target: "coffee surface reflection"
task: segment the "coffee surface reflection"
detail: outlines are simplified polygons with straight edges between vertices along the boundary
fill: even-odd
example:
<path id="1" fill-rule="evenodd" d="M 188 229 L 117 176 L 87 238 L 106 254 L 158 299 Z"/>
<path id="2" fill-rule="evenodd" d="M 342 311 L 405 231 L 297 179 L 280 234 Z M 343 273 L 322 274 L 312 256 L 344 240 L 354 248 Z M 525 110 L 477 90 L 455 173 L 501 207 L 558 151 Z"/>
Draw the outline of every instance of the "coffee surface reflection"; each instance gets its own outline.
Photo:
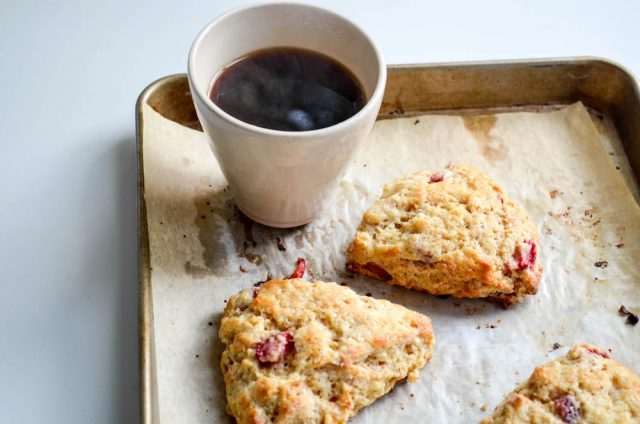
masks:
<path id="1" fill-rule="evenodd" d="M 242 121 L 264 128 L 285 131 L 306 131 L 324 128 L 337 124 L 356 114 L 366 103 L 365 95 L 358 80 L 348 68 L 332 58 L 306 49 L 280 47 L 255 51 L 241 58 L 226 67 L 214 77 L 210 93 L 211 100 L 225 112 Z"/>

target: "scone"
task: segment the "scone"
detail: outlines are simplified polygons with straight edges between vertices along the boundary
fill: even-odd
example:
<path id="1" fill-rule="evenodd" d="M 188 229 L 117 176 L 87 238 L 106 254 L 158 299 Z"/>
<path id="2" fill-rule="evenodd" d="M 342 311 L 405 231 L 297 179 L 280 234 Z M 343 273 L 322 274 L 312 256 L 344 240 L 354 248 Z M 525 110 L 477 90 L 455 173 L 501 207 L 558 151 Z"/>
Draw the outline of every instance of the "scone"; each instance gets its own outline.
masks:
<path id="1" fill-rule="evenodd" d="M 640 423 L 640 377 L 619 363 L 611 359 L 606 351 L 593 346 L 584 344 L 576 346 L 569 351 L 567 355 L 536 368 L 529 380 L 518 387 L 497 407 L 492 416 L 484 419 L 481 424 L 520 423 L 599 423 Z"/>
<path id="2" fill-rule="evenodd" d="M 429 318 L 390 302 L 357 295 L 350 289 L 333 283 L 309 282 L 300 279 L 270 280 L 256 289 L 247 289 L 231 297 L 224 311 L 219 336 L 225 347 L 220 364 L 225 381 L 229 413 L 240 423 L 344 423 L 361 409 L 385 394 L 402 379 L 416 380 L 419 371 L 432 356 L 434 338 Z"/>
<path id="3" fill-rule="evenodd" d="M 515 303 L 525 295 L 536 293 L 542 270 L 539 254 L 539 233 L 525 211 L 505 194 L 502 189 L 484 173 L 470 165 L 454 164 L 439 172 L 419 172 L 408 175 L 386 185 L 380 199 L 365 213 L 354 239 L 348 249 L 347 269 L 401 286 L 434 294 L 468 298 L 489 298 L 508 304 Z"/>

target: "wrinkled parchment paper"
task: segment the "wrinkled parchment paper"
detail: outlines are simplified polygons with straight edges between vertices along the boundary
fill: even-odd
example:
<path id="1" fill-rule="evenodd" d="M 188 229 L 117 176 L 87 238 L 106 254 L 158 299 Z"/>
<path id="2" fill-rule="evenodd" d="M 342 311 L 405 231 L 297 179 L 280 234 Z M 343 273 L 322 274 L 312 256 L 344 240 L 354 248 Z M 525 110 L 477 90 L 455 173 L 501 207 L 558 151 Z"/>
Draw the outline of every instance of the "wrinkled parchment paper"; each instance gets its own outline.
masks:
<path id="1" fill-rule="evenodd" d="M 640 209 L 621 175 L 628 167 L 619 149 L 598 132 L 584 106 L 576 104 L 560 110 L 542 113 L 522 112 L 480 116 L 425 116 L 379 121 L 327 211 L 311 225 L 291 230 L 273 230 L 245 220 L 235 211 L 223 178 L 203 134 L 173 123 L 145 106 L 143 119 L 144 169 L 152 271 L 152 289 L 159 411 L 161 423 L 213 423 L 234 421 L 226 415 L 224 388 L 218 364 L 222 347 L 216 335 L 226 299 L 241 289 L 270 276 L 281 277 L 291 274 L 297 257 L 307 258 L 311 278 L 344 282 L 360 293 L 390 300 L 432 317 L 437 343 L 434 356 L 415 384 L 403 383 L 354 417 L 354 423 L 430 422 L 435 423 L 475 422 L 489 414 L 498 402 L 520 382 L 528 378 L 535 366 L 565 353 L 571 345 L 585 341 L 612 349 L 612 356 L 640 373 L 640 326 L 629 326 L 617 312 L 621 304 L 640 312 Z M 344 253 L 365 209 L 378 197 L 385 182 L 409 172 L 443 167 L 450 162 L 468 162 L 486 171 L 527 209 L 542 235 L 541 257 L 545 265 L 539 293 L 506 311 L 482 300 L 442 299 L 344 273 Z"/>

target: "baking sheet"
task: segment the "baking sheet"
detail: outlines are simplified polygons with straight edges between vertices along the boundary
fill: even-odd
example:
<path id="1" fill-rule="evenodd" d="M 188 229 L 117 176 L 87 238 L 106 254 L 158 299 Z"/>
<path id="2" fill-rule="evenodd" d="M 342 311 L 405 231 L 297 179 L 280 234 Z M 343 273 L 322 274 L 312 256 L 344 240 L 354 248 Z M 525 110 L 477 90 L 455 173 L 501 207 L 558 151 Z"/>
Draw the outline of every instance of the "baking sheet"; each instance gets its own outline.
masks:
<path id="1" fill-rule="evenodd" d="M 404 383 L 353 418 L 354 423 L 398 422 L 409 419 L 434 422 L 474 422 L 485 416 L 518 383 L 526 379 L 536 365 L 563 353 L 574 343 L 589 342 L 611 348 L 613 356 L 640 372 L 635 360 L 640 343 L 640 328 L 625 325 L 617 310 L 621 303 L 633 310 L 640 310 L 640 209 L 610 156 L 613 152 L 580 103 L 557 111 L 541 113 L 520 112 L 481 116 L 423 116 L 379 121 L 326 213 L 310 225 L 292 230 L 276 230 L 250 223 L 235 211 L 221 174 L 202 133 L 181 126 L 160 116 L 147 105 L 143 105 L 144 179 L 149 233 L 159 415 L 161 422 L 232 422 L 225 412 L 224 388 L 218 366 L 221 347 L 216 335 L 225 300 L 234 293 L 270 275 L 277 277 L 290 274 L 297 257 L 306 257 L 312 278 L 345 282 L 360 293 L 385 298 L 431 316 L 437 340 L 434 358 L 423 371 L 417 384 Z M 451 161 L 471 163 L 486 171 L 529 211 L 542 236 L 541 255 L 545 269 L 539 293 L 506 311 L 482 300 L 442 299 L 359 277 L 352 278 L 344 272 L 344 252 L 365 209 L 377 198 L 385 182 L 413 170 L 441 168 Z"/>

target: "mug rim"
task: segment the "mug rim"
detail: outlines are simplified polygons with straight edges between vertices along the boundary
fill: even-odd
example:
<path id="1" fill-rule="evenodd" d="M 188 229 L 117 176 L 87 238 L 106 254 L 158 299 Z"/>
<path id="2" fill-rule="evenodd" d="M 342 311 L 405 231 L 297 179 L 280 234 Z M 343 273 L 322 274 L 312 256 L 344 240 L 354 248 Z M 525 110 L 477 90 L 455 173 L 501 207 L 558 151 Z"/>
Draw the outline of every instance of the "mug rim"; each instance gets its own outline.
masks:
<path id="1" fill-rule="evenodd" d="M 325 136 L 341 131 L 356 121 L 363 119 L 377 103 L 378 98 L 382 97 L 386 83 L 386 66 L 381 52 L 368 34 L 359 26 L 349 19 L 331 10 L 300 2 L 263 2 L 238 7 L 230 10 L 220 15 L 210 22 L 198 33 L 191 46 L 188 58 L 188 77 L 199 100 L 211 111 L 227 122 L 244 130 L 262 135 L 292 138 L 314 137 Z M 356 113 L 345 120 L 333 125 L 323 128 L 305 131 L 292 131 L 269 129 L 245 122 L 226 112 L 212 101 L 207 94 L 206 97 L 192 76 L 195 72 L 195 57 L 202 41 L 212 27 L 233 15 L 245 12 L 247 10 L 271 6 L 293 6 L 321 11 L 341 20 L 354 27 L 364 38 L 371 47 L 378 63 L 378 77 L 372 94 L 363 107 Z"/>

